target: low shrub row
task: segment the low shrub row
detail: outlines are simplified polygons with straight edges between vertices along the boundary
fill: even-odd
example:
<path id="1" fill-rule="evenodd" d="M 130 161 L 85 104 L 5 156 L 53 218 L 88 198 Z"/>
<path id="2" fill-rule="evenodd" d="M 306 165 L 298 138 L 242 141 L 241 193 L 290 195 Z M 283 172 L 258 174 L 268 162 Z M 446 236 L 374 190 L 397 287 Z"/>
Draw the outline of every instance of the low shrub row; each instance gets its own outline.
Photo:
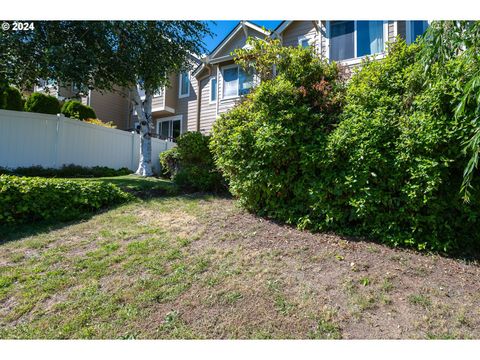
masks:
<path id="1" fill-rule="evenodd" d="M 197 132 L 187 132 L 179 137 L 177 141 L 177 146 L 160 154 L 160 161 L 162 168 L 162 174 L 171 179 L 182 189 L 188 191 L 213 192 L 222 192 L 226 191 L 226 185 L 221 175 L 215 166 L 212 154 L 209 148 L 210 137 Z"/>
<path id="2" fill-rule="evenodd" d="M 14 87 L 8 86 L 0 95 L 0 109 L 31 112 L 49 114 L 56 114 L 61 113 L 70 118 L 82 120 L 93 119 L 97 118 L 95 111 L 90 107 L 81 103 L 80 101 L 72 100 L 68 100 L 62 104 L 56 97 L 42 93 L 37 92 L 33 93 L 25 100 L 24 100 L 20 91 Z"/>
<path id="3" fill-rule="evenodd" d="M 91 167 L 87 167 L 72 164 L 68 165 L 63 165 L 60 169 L 50 168 L 45 168 L 40 166 L 26 167 L 20 167 L 13 170 L 4 169 L 0 168 L 0 174 L 14 175 L 32 177 L 44 177 L 51 178 L 55 177 L 62 178 L 79 178 L 102 177 L 109 177 L 127 175 L 133 173 L 127 168 L 115 169 L 99 166 Z"/>
<path id="4" fill-rule="evenodd" d="M 0 224 L 19 224 L 33 221 L 44 220 L 66 221 L 72 220 L 107 206 L 121 203 L 131 199 L 131 195 L 124 192 L 114 185 L 80 180 L 49 179 L 34 177 L 21 177 L 6 175 L 0 175 Z"/>

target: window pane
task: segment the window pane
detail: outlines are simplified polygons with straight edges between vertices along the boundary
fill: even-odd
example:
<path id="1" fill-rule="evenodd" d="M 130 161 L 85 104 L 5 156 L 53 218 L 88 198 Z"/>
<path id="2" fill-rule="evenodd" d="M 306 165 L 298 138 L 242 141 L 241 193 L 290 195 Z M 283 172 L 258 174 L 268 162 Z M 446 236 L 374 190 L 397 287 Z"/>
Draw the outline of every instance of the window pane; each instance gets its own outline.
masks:
<path id="1" fill-rule="evenodd" d="M 239 74 L 240 79 L 239 82 L 240 85 L 239 94 L 242 95 L 248 94 L 252 89 L 253 87 L 253 73 L 249 72 L 246 72 L 242 69 L 240 69 Z"/>
<path id="2" fill-rule="evenodd" d="M 238 68 L 237 67 L 233 68 L 225 69 L 223 73 L 224 79 L 223 95 L 224 97 L 233 96 L 237 96 L 238 94 Z"/>
<path id="3" fill-rule="evenodd" d="M 185 95 L 188 94 L 189 86 L 190 85 L 188 73 L 182 73 L 181 76 L 181 80 L 180 84 L 181 88 L 180 93 L 181 95 Z"/>
<path id="4" fill-rule="evenodd" d="M 340 60 L 349 59 L 354 57 L 354 21 L 330 21 L 330 58 L 333 60 Z"/>
<path id="5" fill-rule="evenodd" d="M 177 139 L 180 135 L 181 131 L 181 121 L 179 120 L 175 120 L 173 121 L 172 122 L 172 134 L 173 140 Z"/>
<path id="6" fill-rule="evenodd" d="M 160 123 L 160 134 L 162 139 L 167 139 L 169 136 L 169 129 L 170 121 L 165 121 Z"/>
<path id="7" fill-rule="evenodd" d="M 411 37 L 410 41 L 413 42 L 418 38 L 416 37 L 423 35 L 423 34 L 428 26 L 428 22 L 426 21 L 411 21 Z"/>
<path id="8" fill-rule="evenodd" d="M 300 41 L 300 45 L 304 48 L 308 47 L 310 45 L 309 43 L 309 39 L 303 39 Z"/>
<path id="9" fill-rule="evenodd" d="M 358 57 L 366 55 L 370 55 L 382 52 L 384 50 L 383 29 L 383 21 L 357 21 L 357 55 Z"/>
<path id="10" fill-rule="evenodd" d="M 216 102 L 217 88 L 217 82 L 216 78 L 215 78 L 211 80 L 210 97 L 210 101 L 214 102 L 215 100 Z"/>

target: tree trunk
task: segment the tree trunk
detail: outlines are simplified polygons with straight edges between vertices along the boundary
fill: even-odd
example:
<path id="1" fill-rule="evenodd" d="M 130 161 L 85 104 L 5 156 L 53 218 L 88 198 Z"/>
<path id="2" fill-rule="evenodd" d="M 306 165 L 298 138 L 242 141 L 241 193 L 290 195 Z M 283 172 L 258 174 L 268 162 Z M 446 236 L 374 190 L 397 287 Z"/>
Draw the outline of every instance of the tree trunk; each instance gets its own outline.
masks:
<path id="1" fill-rule="evenodd" d="M 146 92 L 145 100 L 142 101 L 136 88 L 133 90 L 134 96 L 133 100 L 140 126 L 139 132 L 140 140 L 140 150 L 139 165 L 135 174 L 144 177 L 153 176 L 152 165 L 151 137 L 152 123 L 152 100 L 153 96 L 150 92 Z"/>

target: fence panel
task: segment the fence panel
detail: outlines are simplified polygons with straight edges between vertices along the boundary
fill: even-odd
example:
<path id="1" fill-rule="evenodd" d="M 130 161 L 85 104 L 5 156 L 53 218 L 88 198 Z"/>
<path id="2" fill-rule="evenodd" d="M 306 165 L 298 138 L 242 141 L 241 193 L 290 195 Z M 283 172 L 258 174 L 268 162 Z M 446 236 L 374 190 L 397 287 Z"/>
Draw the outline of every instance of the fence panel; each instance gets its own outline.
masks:
<path id="1" fill-rule="evenodd" d="M 12 168 L 38 166 L 59 168 L 63 165 L 72 164 L 84 166 L 105 166 L 116 169 L 126 167 L 135 172 L 138 165 L 139 157 L 139 135 L 115 129 L 111 129 L 60 116 L 16 111 L 0 110 L 0 167 Z M 159 153 L 176 145 L 172 142 L 152 138 L 152 161 L 155 172 L 160 172 Z"/>

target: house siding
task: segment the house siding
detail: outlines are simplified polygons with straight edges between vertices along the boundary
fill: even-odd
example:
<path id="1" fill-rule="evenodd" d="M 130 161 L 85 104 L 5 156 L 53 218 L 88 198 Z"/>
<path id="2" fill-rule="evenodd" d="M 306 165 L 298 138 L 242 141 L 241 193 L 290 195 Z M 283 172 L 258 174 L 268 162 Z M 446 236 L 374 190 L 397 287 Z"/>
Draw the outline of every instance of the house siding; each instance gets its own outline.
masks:
<path id="1" fill-rule="evenodd" d="M 317 44 L 318 40 L 318 36 L 316 28 L 313 21 L 293 21 L 285 30 L 282 35 L 283 41 L 283 46 L 294 46 L 294 47 L 298 46 L 298 38 L 303 36 L 314 39 L 315 46 L 319 46 Z"/>
<path id="2" fill-rule="evenodd" d="M 112 122 L 116 125 L 118 129 L 125 129 L 129 128 L 130 101 L 127 90 L 121 93 L 113 92 L 105 93 L 103 94 L 95 90 L 90 93 L 90 105 L 94 110 L 98 119 L 107 122 Z"/>
<path id="3" fill-rule="evenodd" d="M 200 131 L 207 134 L 211 132 L 212 126 L 216 119 L 217 103 L 210 103 L 211 85 L 210 79 L 217 77 L 215 72 L 214 75 L 205 78 L 200 81 L 201 97 L 201 101 L 200 106 L 201 110 L 200 115 Z M 218 87 L 213 90 L 217 91 Z M 217 99 L 218 97 L 218 91 L 217 93 Z"/>

